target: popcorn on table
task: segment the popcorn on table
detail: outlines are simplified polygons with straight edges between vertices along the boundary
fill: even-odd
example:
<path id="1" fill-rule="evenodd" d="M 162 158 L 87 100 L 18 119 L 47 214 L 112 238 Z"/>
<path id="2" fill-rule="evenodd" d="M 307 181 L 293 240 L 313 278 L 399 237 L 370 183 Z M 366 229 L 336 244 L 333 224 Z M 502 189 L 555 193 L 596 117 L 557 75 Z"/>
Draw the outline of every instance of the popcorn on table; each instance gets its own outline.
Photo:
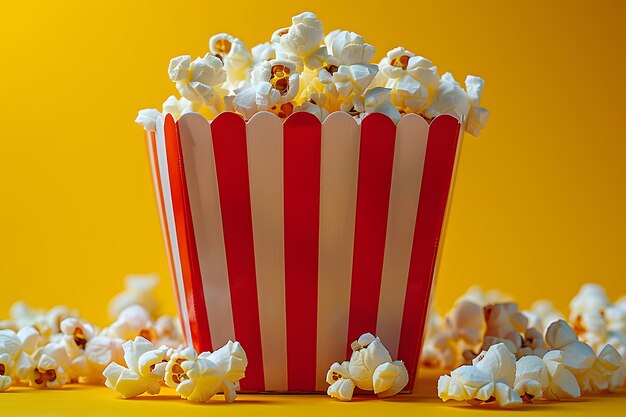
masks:
<path id="1" fill-rule="evenodd" d="M 149 131 L 155 131 L 157 117 L 170 113 L 177 119 L 187 112 L 196 112 L 211 120 L 224 111 L 235 111 L 248 120 L 259 111 L 271 111 L 283 120 L 293 113 L 302 111 L 312 113 L 322 121 L 332 112 L 342 111 L 350 114 L 359 122 L 370 113 L 383 113 L 397 123 L 404 113 L 417 113 L 428 119 L 444 113 L 452 114 L 465 122 L 466 131 L 477 136 L 488 120 L 489 112 L 480 105 L 484 81 L 479 77 L 467 76 L 464 89 L 447 73 L 440 78 L 437 67 L 429 60 L 400 47 L 391 50 L 378 64 L 371 62 L 376 49 L 359 34 L 346 30 L 337 29 L 325 34 L 322 23 L 313 12 L 304 12 L 293 17 L 291 25 L 274 31 L 268 42 L 258 44 L 249 50 L 241 40 L 229 34 L 221 33 L 210 37 L 208 54 L 191 61 L 191 55 L 184 55 L 171 59 L 168 71 L 169 78 L 176 83 L 181 99 L 172 96 L 163 103 L 162 111 L 155 109 L 140 110 L 135 121 Z"/>
<path id="2" fill-rule="evenodd" d="M 392 396 L 400 392 L 408 384 L 408 373 L 403 361 L 393 361 L 388 351 L 378 337 L 366 332 L 351 344 L 353 352 L 349 361 L 345 361 L 341 364 L 337 362 L 331 365 L 326 377 L 326 381 L 330 385 L 327 391 L 327 395 L 342 401 L 351 401 L 355 387 L 367 391 L 373 391 L 380 398 Z"/>

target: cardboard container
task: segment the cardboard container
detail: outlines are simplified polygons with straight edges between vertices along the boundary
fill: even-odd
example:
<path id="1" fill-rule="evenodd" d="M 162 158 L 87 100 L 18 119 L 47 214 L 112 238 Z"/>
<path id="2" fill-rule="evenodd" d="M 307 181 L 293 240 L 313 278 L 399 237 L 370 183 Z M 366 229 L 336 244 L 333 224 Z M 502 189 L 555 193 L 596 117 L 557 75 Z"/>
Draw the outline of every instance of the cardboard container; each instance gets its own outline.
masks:
<path id="1" fill-rule="evenodd" d="M 169 115 L 157 122 L 157 132 L 148 136 L 154 183 L 177 300 L 186 340 L 202 351 L 218 348 L 230 339 L 239 341 L 247 352 L 249 366 L 241 387 L 243 391 L 311 392 L 326 390 L 325 373 L 333 362 L 349 359 L 350 343 L 365 331 L 379 336 L 394 358 L 404 360 L 410 375 L 409 390 L 414 384 L 438 251 L 463 128 L 456 118 L 443 114 L 429 123 L 416 114 L 405 115 L 397 125 L 381 113 L 368 115 L 359 126 L 348 113 L 332 113 L 322 124 L 313 114 L 296 112 L 283 123 L 272 113 L 260 112 L 246 123 L 238 114 L 225 112 L 210 122 L 198 114 L 185 114 L 177 122 Z"/>

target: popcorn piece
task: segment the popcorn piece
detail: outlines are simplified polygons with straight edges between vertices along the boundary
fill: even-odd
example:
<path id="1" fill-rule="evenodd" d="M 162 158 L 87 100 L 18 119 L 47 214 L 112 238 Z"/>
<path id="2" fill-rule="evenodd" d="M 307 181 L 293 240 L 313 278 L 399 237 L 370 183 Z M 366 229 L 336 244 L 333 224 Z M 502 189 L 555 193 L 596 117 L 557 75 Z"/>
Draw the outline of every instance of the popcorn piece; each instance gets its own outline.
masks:
<path id="1" fill-rule="evenodd" d="M 157 343 L 158 346 L 164 345 L 168 347 L 176 349 L 183 343 L 183 337 L 178 320 L 170 316 L 160 316 L 155 323 L 154 328 L 156 333 Z"/>
<path id="2" fill-rule="evenodd" d="M 570 320 L 574 325 L 575 328 L 580 315 L 589 311 L 604 311 L 611 303 L 605 292 L 604 288 L 596 284 L 589 283 L 583 285 L 576 296 L 570 301 Z"/>
<path id="3" fill-rule="evenodd" d="M 451 399 L 468 402 L 475 405 L 485 402 L 496 401 L 501 407 L 510 407 L 521 403 L 522 399 L 515 392 L 512 388 L 515 380 L 515 358 L 504 344 L 498 344 L 490 347 L 488 351 L 484 351 L 469 365 L 465 365 L 452 371 L 451 375 L 442 375 L 438 382 L 438 396 L 444 401 Z"/>
<path id="4" fill-rule="evenodd" d="M 14 372 L 14 368 L 15 364 L 11 357 L 8 353 L 0 353 L 0 392 L 6 391 L 12 384 L 12 376 Z"/>
<path id="5" fill-rule="evenodd" d="M 292 24 L 285 33 L 283 29 L 276 31 L 271 40 L 279 42 L 279 48 L 276 49 L 277 58 L 285 58 L 296 62 L 298 72 L 302 72 L 304 66 L 310 69 L 316 69 L 322 66 L 328 54 L 325 46 L 321 46 L 324 35 L 322 24 L 314 13 L 310 12 L 304 12 L 292 18 Z"/>
<path id="6" fill-rule="evenodd" d="M 624 386 L 626 375 L 626 369 L 622 361 L 622 357 L 613 346 L 606 344 L 596 359 L 592 367 L 582 374 L 578 379 L 582 392 L 587 392 L 606 391 L 613 392 L 618 388 Z"/>
<path id="7" fill-rule="evenodd" d="M 250 52 L 242 41 L 226 33 L 221 33 L 211 37 L 209 43 L 209 49 L 212 54 L 223 61 L 224 67 L 227 73 L 227 79 L 230 87 L 233 89 L 240 87 L 242 83 L 246 81 L 249 67 L 252 62 L 252 58 Z"/>
<path id="8" fill-rule="evenodd" d="M 190 101 L 183 97 L 179 99 L 172 95 L 163 103 L 163 113 L 165 114 L 170 113 L 175 119 L 179 119 L 185 113 L 192 111 L 192 104 Z M 109 314 L 113 317 L 117 317 L 122 309 L 128 306 L 127 304 L 131 299 L 136 298 L 133 295 L 138 295 L 135 290 L 135 283 L 131 284 L 128 281 L 124 284 L 132 295 L 126 292 L 121 293 L 109 303 Z M 141 292 L 147 295 L 148 291 L 143 291 Z M 123 297 L 121 301 L 118 297 Z M 145 309 L 149 307 L 144 305 Z M 157 275 L 153 276 L 158 279 Z M 144 277 L 151 277 L 148 275 Z M 157 283 L 153 285 L 156 287 Z M 134 276 L 132 276 L 134 281 Z M 131 291 L 131 286 L 133 287 Z"/>
<path id="9" fill-rule="evenodd" d="M 143 109 L 138 112 L 138 116 L 135 120 L 136 123 L 142 125 L 146 131 L 156 131 L 156 120 L 162 113 L 155 109 Z"/>
<path id="10" fill-rule="evenodd" d="M 267 42 L 256 45 L 251 49 L 252 57 L 253 62 L 252 67 L 256 67 L 259 63 L 272 60 L 276 58 L 276 53 L 274 48 L 274 44 L 270 42 Z"/>
<path id="11" fill-rule="evenodd" d="M 464 294 L 460 296 L 457 302 L 464 300 L 470 301 L 482 307 L 493 304 L 512 302 L 514 300 L 509 295 L 505 294 L 498 290 L 493 289 L 485 292 L 478 286 L 471 286 Z"/>
<path id="12" fill-rule="evenodd" d="M 132 305 L 140 305 L 152 315 L 156 314 L 158 307 L 158 302 L 154 293 L 155 289 L 159 283 L 160 279 L 159 274 L 149 274 L 147 275 L 129 275 L 124 278 L 124 290 L 112 298 L 108 305 L 108 311 L 111 318 L 117 318 L 124 309 Z M 163 106 L 165 112 L 171 113 L 178 119 L 183 111 L 179 108 L 189 102 L 185 99 L 177 100 L 174 96 L 170 96 Z"/>
<path id="13" fill-rule="evenodd" d="M 348 368 L 351 378 L 357 387 L 361 389 L 370 391 L 374 389 L 372 380 L 373 374 L 377 367 L 386 362 L 391 362 L 392 360 L 389 353 L 382 343 L 379 338 L 375 337 L 370 333 L 366 333 L 356 341 L 352 343 L 353 352 L 350 359 Z"/>
<path id="14" fill-rule="evenodd" d="M 548 350 L 545 346 L 543 335 L 535 328 L 528 328 L 525 332 L 521 345 L 517 350 L 516 355 L 518 359 L 524 356 L 533 355 L 542 358 Z"/>
<path id="15" fill-rule="evenodd" d="M 76 318 L 71 317 L 65 319 L 61 322 L 62 342 L 71 358 L 73 358 L 84 352 L 87 344 L 96 334 L 95 328 L 90 323 Z"/>
<path id="16" fill-rule="evenodd" d="M 346 361 L 341 364 L 337 362 L 331 365 L 326 377 L 326 382 L 330 385 L 326 393 L 332 398 L 338 399 L 341 401 L 351 401 L 355 387 L 355 382 L 350 378 L 349 363 L 350 362 Z"/>
<path id="17" fill-rule="evenodd" d="M 551 348 L 563 351 L 563 365 L 569 370 L 578 378 L 592 367 L 595 361 L 595 354 L 592 348 L 588 344 L 579 341 L 572 328 L 563 320 L 559 320 L 552 323 L 547 329 L 545 338 L 547 343 Z"/>
<path id="18" fill-rule="evenodd" d="M 522 313 L 528 318 L 529 322 L 528 326 L 536 329 L 540 332 L 542 332 L 554 321 L 564 318 L 563 314 L 557 310 L 555 308 L 552 302 L 548 300 L 538 300 L 532 304 L 530 310 L 523 311 Z"/>
<path id="19" fill-rule="evenodd" d="M 33 363 L 26 377 L 30 386 L 40 388 L 60 388 L 64 385 L 69 382 L 69 374 L 71 363 L 70 359 L 66 352 L 65 347 L 60 343 L 50 343 L 37 351 L 34 355 L 32 361 Z"/>
<path id="20" fill-rule="evenodd" d="M 294 108 L 293 111 L 294 112 L 302 111 L 311 113 L 315 115 L 322 123 L 328 115 L 328 111 L 322 107 L 311 101 L 305 101 L 301 105 Z"/>
<path id="21" fill-rule="evenodd" d="M 73 359 L 71 367 L 72 373 L 78 376 L 79 382 L 91 384 L 101 384 L 105 379 L 103 375 L 104 370 L 111 362 L 123 363 L 123 347 L 122 349 L 123 340 L 104 336 L 96 336 L 87 342 L 84 353 Z"/>
<path id="22" fill-rule="evenodd" d="M 124 360 L 128 368 L 123 367 L 115 362 L 111 363 L 104 369 L 103 374 L 106 379 L 105 385 L 121 394 L 125 398 L 129 398 L 137 396 L 145 392 L 153 395 L 159 393 L 160 389 L 160 385 L 159 381 L 163 378 L 164 368 L 156 366 L 166 360 L 166 351 L 162 349 L 156 349 L 154 345 L 148 340 L 139 336 L 133 341 L 128 341 L 122 345 L 124 352 Z"/>
<path id="23" fill-rule="evenodd" d="M 562 351 L 558 350 L 553 350 L 548 352 L 544 355 L 543 360 L 547 367 L 549 376 L 549 385 L 543 389 L 544 393 L 544 398 L 551 400 L 578 398 L 581 394 L 579 386 L 575 376 L 567 369 L 564 363 L 564 355 Z"/>
<path id="24" fill-rule="evenodd" d="M 229 341 L 226 345 L 212 353 L 206 352 L 198 355 L 193 348 L 186 348 L 179 352 L 173 353 L 165 368 L 165 383 L 176 390 L 182 397 L 194 402 L 206 402 L 218 392 L 224 392 L 226 402 L 233 402 L 236 397 L 236 391 L 240 379 L 244 377 L 247 364 L 247 358 L 243 349 L 238 342 Z"/>
<path id="25" fill-rule="evenodd" d="M 400 113 L 396 107 L 391 103 L 390 90 L 386 88 L 377 87 L 367 91 L 364 96 L 364 113 L 381 113 L 387 115 L 394 123 L 398 123 L 401 117 Z"/>
<path id="26" fill-rule="evenodd" d="M 374 46 L 366 43 L 363 37 L 353 32 L 336 30 L 329 33 L 324 39 L 327 49 L 328 55 L 326 59 L 326 64 L 324 68 L 319 70 L 328 71 L 328 67 L 333 66 L 338 67 L 342 65 L 369 64 L 375 52 Z"/>
<path id="27" fill-rule="evenodd" d="M 441 114 L 450 114 L 458 118 L 467 120 L 466 131 L 472 135 L 477 136 L 488 120 L 489 113 L 486 109 L 478 107 L 484 83 L 482 79 L 472 76 L 466 77 L 466 86 L 468 89 L 468 94 L 463 90 L 458 82 L 456 82 L 450 73 L 445 73 L 441 78 L 438 86 L 432 98 L 431 104 L 424 112 L 425 116 L 429 118 L 433 118 Z"/>
<path id="28" fill-rule="evenodd" d="M 354 65 L 343 65 L 338 67 L 336 71 L 332 72 L 328 71 L 320 71 L 319 76 L 322 83 L 328 85 L 325 91 L 334 96 L 349 97 L 351 94 L 362 95 L 371 83 L 378 71 L 378 66 L 371 64 L 356 64 Z"/>
<path id="29" fill-rule="evenodd" d="M 383 398 L 395 395 L 401 391 L 408 383 L 409 379 L 407 369 L 402 361 L 396 361 L 392 362 L 386 362 L 377 367 L 373 375 L 373 381 L 374 391 L 378 397 Z"/>
<path id="30" fill-rule="evenodd" d="M 502 342 L 509 341 L 508 346 L 514 346 L 513 354 L 522 346 L 522 338 L 520 333 L 525 332 L 527 328 L 528 322 L 527 318 L 522 314 L 518 312 L 518 306 L 514 303 L 501 303 L 483 307 L 486 326 L 484 337 L 483 350 L 490 344 L 493 344 L 492 340 L 495 339 Z"/>
<path id="31" fill-rule="evenodd" d="M 227 74 L 224 69 L 224 65 L 219 58 L 210 54 L 206 54 L 203 58 L 197 58 L 191 63 L 189 55 L 174 58 L 170 61 L 170 65 L 168 71 L 171 80 L 176 83 L 176 87 L 183 97 L 193 102 L 202 103 L 212 105 L 218 105 L 220 100 L 228 92 L 221 88 L 227 78 Z"/>
<path id="32" fill-rule="evenodd" d="M 148 340 L 153 340 L 155 336 L 155 332 L 153 327 L 153 323 L 149 312 L 143 307 L 139 305 L 131 305 L 123 310 L 115 322 L 107 329 L 103 330 L 103 335 L 110 337 L 126 340 L 131 340 L 137 336 L 140 336 Z"/>
<path id="33" fill-rule="evenodd" d="M 8 359 L 4 356 L 2 361 L 4 368 L 3 376 L 7 377 L 11 377 L 15 374 L 20 380 L 26 380 L 34 365 L 32 358 L 24 350 L 23 340 L 27 341 L 23 332 L 21 336 L 9 329 L 0 330 L 0 355 L 7 355 Z M 3 384 L 11 384 L 12 382 L 3 378 Z"/>
<path id="34" fill-rule="evenodd" d="M 516 367 L 516 376 L 514 388 L 515 392 L 527 402 L 544 397 L 548 399 L 554 400 L 575 398 L 580 396 L 580 390 L 573 374 L 565 368 L 562 362 L 562 352 L 558 351 L 552 351 L 543 359 L 532 355 L 524 357 L 518 360 Z"/>
<path id="35" fill-rule="evenodd" d="M 283 59 L 274 59 L 274 60 L 262 62 L 253 70 L 251 76 L 253 85 L 263 82 L 269 82 L 273 88 L 280 94 L 280 102 L 283 103 L 293 100 L 297 94 L 299 89 L 299 75 L 296 71 L 296 66 L 294 62 Z"/>
<path id="36" fill-rule="evenodd" d="M 536 356 L 526 356 L 521 358 L 517 361 L 514 387 L 514 391 L 526 402 L 530 402 L 535 399 L 541 399 L 543 396 L 543 392 L 550 384 L 548 369 L 544 361 L 540 358 Z"/>

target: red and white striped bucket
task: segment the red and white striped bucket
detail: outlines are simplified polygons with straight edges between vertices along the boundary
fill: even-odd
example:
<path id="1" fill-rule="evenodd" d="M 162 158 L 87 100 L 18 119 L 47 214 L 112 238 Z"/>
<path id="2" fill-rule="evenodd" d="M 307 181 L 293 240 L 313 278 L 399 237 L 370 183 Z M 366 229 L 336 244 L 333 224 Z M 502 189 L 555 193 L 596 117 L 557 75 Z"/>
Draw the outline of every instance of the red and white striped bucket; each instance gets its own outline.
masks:
<path id="1" fill-rule="evenodd" d="M 199 351 L 212 350 L 231 340 L 242 342 L 250 363 L 241 386 L 243 391 L 313 392 L 326 390 L 325 374 L 331 364 L 349 358 L 350 343 L 365 331 L 378 335 L 394 357 L 404 361 L 410 374 L 409 390 L 414 386 L 420 349 L 441 236 L 462 133 L 461 122 L 446 114 L 429 123 L 416 114 L 405 115 L 397 125 L 381 113 L 368 115 L 359 126 L 348 113 L 331 113 L 322 124 L 312 113 L 296 112 L 283 123 L 274 114 L 262 111 L 246 122 L 236 113 L 225 112 L 210 122 L 198 114 L 185 114 L 177 122 L 169 115 L 157 122 L 157 132 L 147 136 L 154 181 L 179 311 L 186 337 Z"/>

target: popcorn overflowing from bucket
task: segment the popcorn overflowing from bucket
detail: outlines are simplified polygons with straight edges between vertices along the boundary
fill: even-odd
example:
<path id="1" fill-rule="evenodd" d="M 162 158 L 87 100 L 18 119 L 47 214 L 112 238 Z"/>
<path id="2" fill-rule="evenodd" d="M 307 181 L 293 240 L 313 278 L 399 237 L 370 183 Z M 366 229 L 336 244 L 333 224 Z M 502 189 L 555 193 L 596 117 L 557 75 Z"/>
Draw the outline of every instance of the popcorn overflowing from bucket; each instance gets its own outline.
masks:
<path id="1" fill-rule="evenodd" d="M 156 131 L 156 119 L 170 112 L 176 119 L 185 113 L 196 112 L 211 120 L 224 111 L 235 111 L 247 120 L 259 111 L 270 111 L 283 120 L 293 113 L 302 111 L 314 114 L 322 121 L 332 112 L 340 111 L 349 113 L 359 122 L 369 113 L 383 113 L 397 123 L 404 114 L 415 113 L 429 120 L 441 114 L 450 114 L 465 122 L 465 131 L 477 137 L 488 121 L 489 113 L 480 103 L 485 81 L 469 74 L 465 80 L 465 90 L 448 72 L 440 76 L 437 68 L 431 61 L 400 46 L 391 50 L 377 63 L 371 62 L 376 49 L 357 33 L 336 29 L 325 35 L 322 24 L 314 13 L 304 12 L 292 18 L 292 25 L 274 31 L 269 42 L 254 46 L 250 51 L 240 39 L 225 33 L 215 35 L 209 39 L 209 51 L 204 56 L 193 59 L 190 55 L 182 55 L 171 59 L 168 70 L 169 77 L 182 97 L 170 96 L 163 105 L 163 110 L 146 109 L 139 112 L 136 122 L 149 131 Z"/>

